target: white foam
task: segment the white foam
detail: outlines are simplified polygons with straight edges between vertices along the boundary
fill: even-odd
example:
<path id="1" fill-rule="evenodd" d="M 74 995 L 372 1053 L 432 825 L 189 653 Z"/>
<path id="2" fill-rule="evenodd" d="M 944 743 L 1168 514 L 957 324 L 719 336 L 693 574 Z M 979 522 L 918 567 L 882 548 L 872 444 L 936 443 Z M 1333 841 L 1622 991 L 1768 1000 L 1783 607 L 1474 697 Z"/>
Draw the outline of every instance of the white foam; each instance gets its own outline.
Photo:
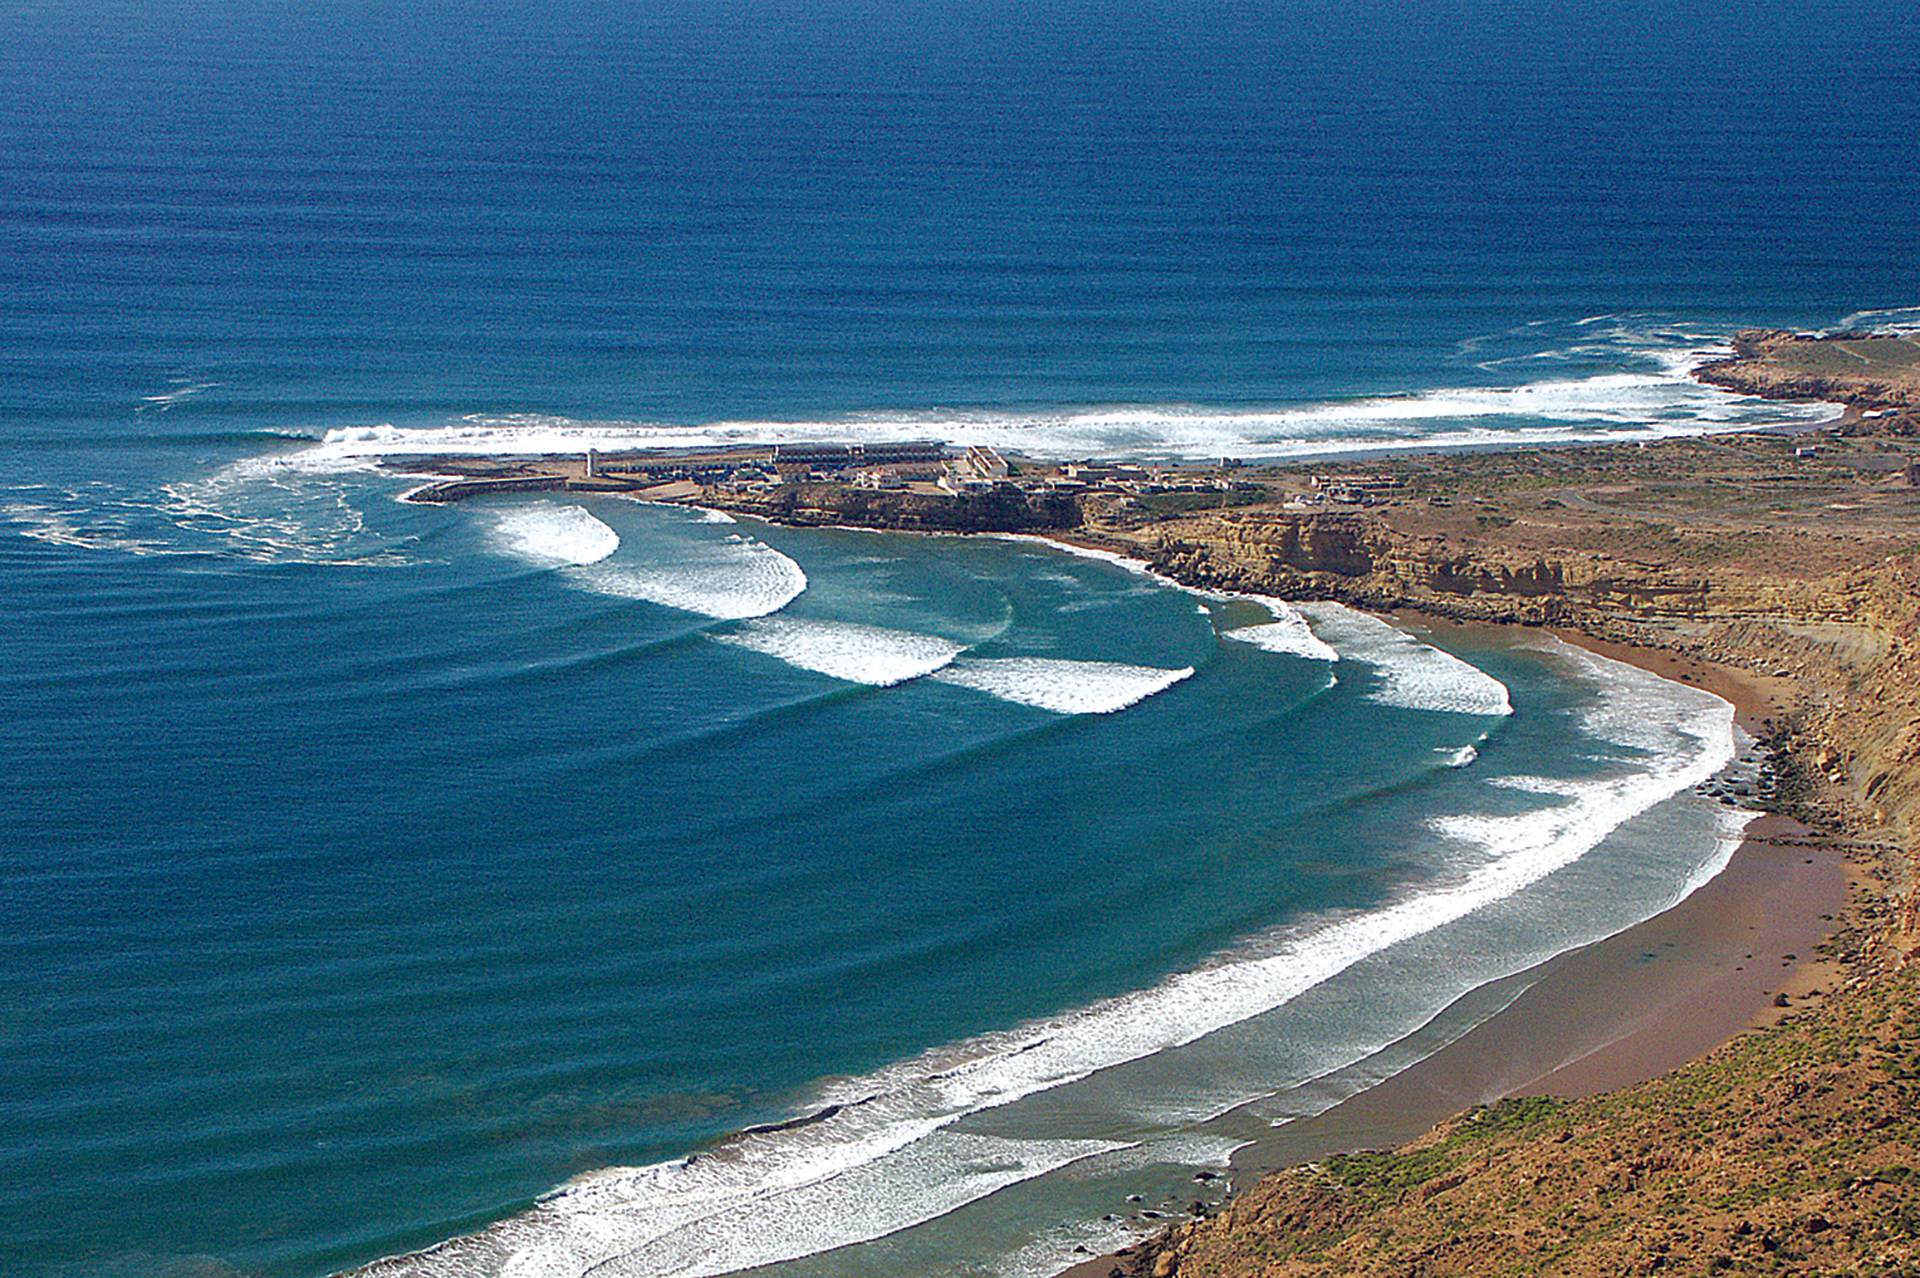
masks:
<path id="1" fill-rule="evenodd" d="M 12 502 L 0 507 L 0 514 L 16 526 L 21 536 L 52 545 L 95 550 L 114 550 L 136 555 L 165 554 L 168 548 L 158 543 L 125 535 L 122 529 L 103 525 L 98 520 L 84 527 L 77 512 L 61 510 L 38 502 Z"/>
<path id="2" fill-rule="evenodd" d="M 1330 662 L 1339 661 L 1339 653 L 1315 635 L 1296 606 L 1272 596 L 1192 587 L 1158 571 L 1148 561 L 1117 552 L 1031 534 L 989 533 L 984 535 L 994 539 L 1030 543 L 1072 556 L 1107 563 L 1207 600 L 1247 600 L 1267 609 L 1275 621 L 1222 632 L 1224 637 L 1268 650 Z"/>
<path id="3" fill-rule="evenodd" d="M 850 682 L 876 686 L 888 686 L 933 673 L 952 662 L 965 645 L 939 636 L 847 622 L 792 618 L 773 618 L 712 636 L 715 640 L 768 655 L 794 666 Z"/>
<path id="4" fill-rule="evenodd" d="M 1223 632 L 1225 638 L 1259 647 L 1264 650 L 1330 662 L 1339 660 L 1338 651 L 1314 634 L 1305 617 L 1295 608 L 1281 601 L 1263 597 L 1258 600 L 1276 618 L 1273 622 L 1237 628 Z"/>
<path id="5" fill-rule="evenodd" d="M 1462 768 L 1468 766 L 1478 759 L 1478 747 L 1473 744 L 1467 744 L 1456 749 L 1450 750 L 1441 750 L 1448 768 Z"/>
<path id="6" fill-rule="evenodd" d="M 1506 716 L 1513 712 L 1506 686 L 1466 661 L 1419 640 L 1383 620 L 1336 603 L 1314 603 L 1297 605 L 1323 639 L 1343 657 L 1375 666 L 1381 677 L 1379 685 L 1368 694 L 1369 700 L 1402 708 L 1441 711 L 1488 716 Z"/>
<path id="7" fill-rule="evenodd" d="M 142 555 L 215 555 L 264 562 L 293 562 L 367 566 L 408 562 L 400 542 L 371 535 L 342 473 L 370 469 L 364 463 L 313 458 L 305 449 L 287 456 L 242 458 L 200 478 L 163 484 L 157 492 L 117 492 L 100 480 L 62 492 L 54 499 L 10 504 L 5 513 L 29 537 L 53 544 Z"/>
<path id="8" fill-rule="evenodd" d="M 355 498 L 363 491 L 364 476 L 374 468 L 367 460 L 329 455 L 318 447 L 238 459 L 203 477 L 166 484 L 149 509 L 167 521 L 173 531 L 205 542 L 214 552 L 262 562 L 392 564 L 409 562 L 400 545 L 371 531 Z"/>
<path id="9" fill-rule="evenodd" d="M 816 420 L 733 420 L 694 425 L 640 422 L 587 422 L 541 415 L 473 416 L 446 428 L 367 426 L 330 430 L 318 449 L 330 455 L 353 457 L 453 454 L 581 455 L 590 447 L 607 451 L 848 440 L 875 442 L 936 438 L 952 443 L 979 443 L 1051 456 L 1126 455 L 1201 459 L 1229 455 L 1272 458 L 1408 447 L 1455 448 L 1507 443 L 1561 443 L 1603 439 L 1654 439 L 1745 428 L 1766 422 L 1825 420 L 1838 411 L 1836 406 L 1769 402 L 1699 383 L 1691 375 L 1698 364 L 1727 352 L 1717 339 L 1689 333 L 1640 333 L 1620 324 L 1605 332 L 1584 329 L 1580 356 L 1625 366 L 1620 370 L 1582 377 L 1550 377 L 1513 385 L 1443 387 L 1412 393 L 1251 408 L 1190 404 L 1121 404 L 1032 411 L 979 410 L 876 411 Z M 1565 352 L 1550 351 L 1514 357 L 1533 360 L 1562 358 Z"/>
<path id="10" fill-rule="evenodd" d="M 589 565 L 607 558 L 619 548 L 620 540 L 614 530 L 583 508 L 542 503 L 493 511 L 493 538 L 496 545 L 507 553 L 543 565 Z"/>
<path id="11" fill-rule="evenodd" d="M 1146 560 L 1117 552 L 1035 534 L 1013 533 L 985 533 L 977 535 L 987 539 L 1029 544 L 1067 555 L 1109 564 L 1182 589 L 1188 589 L 1179 583 L 1154 570 Z"/>
<path id="12" fill-rule="evenodd" d="M 792 558 L 755 539 L 737 535 L 715 540 L 686 539 L 675 544 L 673 558 L 649 562 L 607 560 L 569 570 L 573 580 L 587 589 L 613 596 L 637 599 L 721 620 L 739 620 L 765 616 L 782 609 L 807 588 L 807 575 Z"/>
<path id="13" fill-rule="evenodd" d="M 1061 714 L 1110 714 L 1132 706 L 1193 675 L 1194 667 L 1170 669 L 1110 662 L 1027 657 L 965 658 L 934 675 L 937 680 L 985 693 L 1000 699 Z"/>

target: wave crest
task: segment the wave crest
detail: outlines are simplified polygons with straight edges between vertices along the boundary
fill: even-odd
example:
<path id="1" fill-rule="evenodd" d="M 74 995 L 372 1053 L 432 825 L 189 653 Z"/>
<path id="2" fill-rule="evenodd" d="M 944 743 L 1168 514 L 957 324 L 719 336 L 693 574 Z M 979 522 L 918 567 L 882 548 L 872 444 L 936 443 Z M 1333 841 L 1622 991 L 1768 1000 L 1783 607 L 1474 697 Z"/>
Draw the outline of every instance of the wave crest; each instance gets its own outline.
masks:
<path id="1" fill-rule="evenodd" d="M 673 560 L 647 563 L 605 559 L 573 570 L 573 579 L 585 588 L 609 596 L 637 599 L 718 620 L 731 621 L 762 617 L 782 610 L 806 589 L 808 580 L 802 567 L 789 556 L 755 539 L 736 535 L 713 541 L 688 540 L 677 547 Z"/>
<path id="2" fill-rule="evenodd" d="M 937 680 L 984 693 L 1008 701 L 1062 714 L 1111 714 L 1130 707 L 1195 674 L 1194 667 L 1171 669 L 1110 662 L 1027 657 L 968 658 L 934 674 Z"/>
<path id="3" fill-rule="evenodd" d="M 714 640 L 777 658 L 787 664 L 848 682 L 880 687 L 889 686 L 933 673 L 953 661 L 965 646 L 942 637 L 849 622 L 792 618 L 776 618 L 752 623 L 732 632 L 713 635 Z"/>
<path id="4" fill-rule="evenodd" d="M 540 564 L 588 565 L 607 559 L 621 544 L 616 532 L 582 507 L 540 504 L 506 509 L 494 514 L 493 536 L 496 544 L 507 553 Z"/>
<path id="5" fill-rule="evenodd" d="M 1223 637 L 1269 651 L 1329 662 L 1339 661 L 1339 652 L 1313 633 L 1304 615 L 1294 607 L 1280 600 L 1260 597 L 1258 601 L 1269 610 L 1274 620 L 1268 623 L 1241 627 L 1223 632 Z"/>

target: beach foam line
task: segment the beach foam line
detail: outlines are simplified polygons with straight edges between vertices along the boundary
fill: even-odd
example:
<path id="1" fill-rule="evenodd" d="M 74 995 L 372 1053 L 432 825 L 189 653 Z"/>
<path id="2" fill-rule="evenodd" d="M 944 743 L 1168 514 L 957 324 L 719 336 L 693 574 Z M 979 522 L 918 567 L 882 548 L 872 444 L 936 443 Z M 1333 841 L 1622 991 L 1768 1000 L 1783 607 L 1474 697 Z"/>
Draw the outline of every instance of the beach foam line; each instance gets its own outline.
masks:
<path id="1" fill-rule="evenodd" d="M 606 559 L 569 569 L 569 578 L 582 588 L 610 596 L 636 599 L 724 621 L 763 617 L 783 609 L 807 588 L 807 577 L 800 565 L 788 556 L 758 540 L 734 533 L 721 538 L 684 540 L 676 546 L 674 559 L 651 562 Z"/>
<path id="2" fill-rule="evenodd" d="M 648 1274 L 649 1278 L 701 1278 L 833 1249 L 935 1218 L 999 1190 L 1115 1148 L 1112 1141 L 981 1137 L 953 1127 L 962 1119 L 1207 1036 L 1277 1008 L 1369 957 L 1514 896 L 1584 856 L 1622 824 L 1714 775 L 1735 758 L 1734 708 L 1716 696 L 1576 649 L 1565 659 L 1596 682 L 1597 704 L 1582 716 L 1583 727 L 1623 753 L 1618 773 L 1556 790 L 1561 801 L 1514 817 L 1459 813 L 1435 818 L 1434 829 L 1461 851 L 1454 878 L 1376 909 L 1300 924 L 1147 988 L 1009 1030 L 940 1047 L 863 1076 L 826 1084 L 802 1111 L 815 1119 L 802 1125 L 766 1125 L 688 1159 L 635 1168 L 612 1168 L 578 1177 L 528 1211 L 469 1236 L 358 1271 L 368 1278 L 475 1278 L 482 1275 L 552 1278 Z M 1726 862 L 1720 853 L 1679 890 L 1683 896 Z"/>
<path id="3" fill-rule="evenodd" d="M 617 550 L 621 542 L 614 530 L 582 507 L 541 503 L 493 511 L 493 542 L 504 552 L 542 566 L 589 565 L 605 559 Z"/>
<path id="4" fill-rule="evenodd" d="M 968 657 L 932 674 L 935 680 L 976 691 L 1004 700 L 1065 715 L 1115 713 L 1138 703 L 1194 675 L 1194 667 L 1171 669 L 1111 662 L 1030 657 L 984 658 Z"/>
<path id="5" fill-rule="evenodd" d="M 879 687 L 889 686 L 934 673 L 954 661 L 966 645 L 939 636 L 842 621 L 774 617 L 709 637 L 717 641 L 774 657 L 790 665 L 845 681 Z"/>
<path id="6" fill-rule="evenodd" d="M 1317 634 L 1343 657 L 1373 666 L 1381 675 L 1381 683 L 1367 694 L 1369 700 L 1401 708 L 1491 716 L 1509 716 L 1513 710 L 1506 685 L 1462 659 L 1420 640 L 1381 619 L 1336 603 L 1309 603 L 1295 606 L 1311 623 Z"/>

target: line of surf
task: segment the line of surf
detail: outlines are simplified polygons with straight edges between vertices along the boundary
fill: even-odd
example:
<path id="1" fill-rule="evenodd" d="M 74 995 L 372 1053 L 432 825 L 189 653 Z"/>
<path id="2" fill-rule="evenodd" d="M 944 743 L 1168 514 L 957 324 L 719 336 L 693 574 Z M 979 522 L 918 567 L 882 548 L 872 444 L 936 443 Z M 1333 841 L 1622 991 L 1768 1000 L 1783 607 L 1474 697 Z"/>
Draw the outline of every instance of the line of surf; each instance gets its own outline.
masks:
<path id="1" fill-rule="evenodd" d="M 1252 408 L 1191 404 L 1126 404 L 1030 409 L 869 411 L 822 419 L 743 419 L 694 424 L 634 421 L 588 421 L 538 414 L 472 415 L 456 424 L 437 427 L 374 425 L 331 429 L 317 447 L 326 456 L 349 458 L 442 455 L 577 455 L 588 449 L 692 449 L 760 444 L 838 441 L 893 442 L 930 438 L 1057 456 L 1132 455 L 1195 459 L 1234 456 L 1276 458 L 1375 451 L 1394 448 L 1453 449 L 1499 445 L 1659 439 L 1743 429 L 1769 422 L 1826 420 L 1838 411 L 1836 405 L 1768 402 L 1697 382 L 1692 370 L 1727 351 L 1717 343 L 1630 352 L 1641 369 L 1496 386 L 1450 386 L 1409 393 Z"/>
<path id="2" fill-rule="evenodd" d="M 1118 713 L 1194 675 L 1194 666 L 1173 669 L 1113 662 L 1031 657 L 966 658 L 932 675 L 938 681 L 984 693 L 1001 700 L 1065 715 Z"/>

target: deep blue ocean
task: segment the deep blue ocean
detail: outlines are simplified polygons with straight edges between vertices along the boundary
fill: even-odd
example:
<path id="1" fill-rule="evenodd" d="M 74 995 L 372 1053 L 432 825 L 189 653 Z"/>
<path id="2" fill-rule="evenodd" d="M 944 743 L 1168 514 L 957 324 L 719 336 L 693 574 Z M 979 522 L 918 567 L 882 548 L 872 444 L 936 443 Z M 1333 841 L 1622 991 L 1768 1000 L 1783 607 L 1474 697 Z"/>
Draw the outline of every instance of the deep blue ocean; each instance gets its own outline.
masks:
<path id="1" fill-rule="evenodd" d="M 0 1272 L 21 1278 L 311 1278 L 368 1264 L 389 1275 L 1035 1275 L 1127 1236 L 1128 1196 L 1192 1198 L 1194 1170 L 1361 1085 L 1457 996 L 1662 909 L 1718 868 L 1738 823 L 1690 795 L 1736 749 L 1725 705 L 1543 641 L 1470 631 L 1426 635 L 1337 610 L 1193 595 L 1122 565 L 1030 543 L 782 529 L 614 499 L 531 498 L 420 508 L 381 457 L 698 440 L 931 435 L 1073 455 L 1274 457 L 1377 447 L 1646 438 L 1824 416 L 1697 387 L 1686 372 L 1740 325 L 1920 324 L 1920 13 L 1909 4 L 1237 3 L 360 3 L 0 2 Z"/>

